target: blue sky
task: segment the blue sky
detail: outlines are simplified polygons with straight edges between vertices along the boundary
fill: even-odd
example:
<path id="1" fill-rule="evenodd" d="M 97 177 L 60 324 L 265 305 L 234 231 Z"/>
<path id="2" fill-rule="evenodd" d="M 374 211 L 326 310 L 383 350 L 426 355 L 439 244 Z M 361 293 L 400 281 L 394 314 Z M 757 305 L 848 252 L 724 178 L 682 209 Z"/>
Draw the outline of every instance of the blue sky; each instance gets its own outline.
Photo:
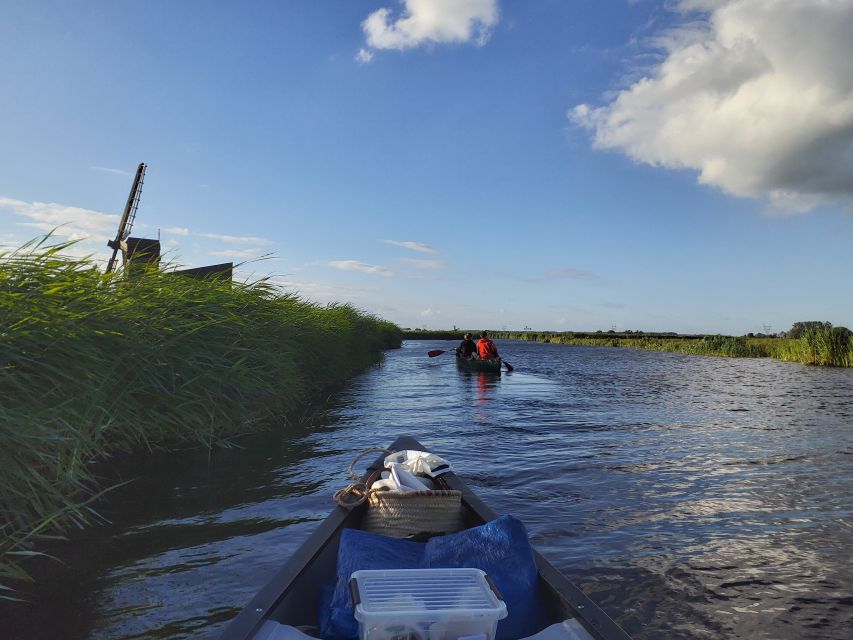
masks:
<path id="1" fill-rule="evenodd" d="M 188 267 L 273 254 L 275 259 L 243 265 L 241 277 L 271 274 L 281 286 L 318 302 L 345 301 L 406 326 L 710 332 L 739 333 L 787 329 L 794 321 L 818 319 L 853 327 L 853 43 L 853 0 L 769 2 L 765 0 L 602 1 L 397 0 L 304 2 L 4 2 L 0 11 L 0 243 L 13 247 L 61 223 L 60 234 L 82 239 L 77 249 L 104 259 L 138 161 L 149 165 L 134 236 L 159 233 L 172 258 Z"/>

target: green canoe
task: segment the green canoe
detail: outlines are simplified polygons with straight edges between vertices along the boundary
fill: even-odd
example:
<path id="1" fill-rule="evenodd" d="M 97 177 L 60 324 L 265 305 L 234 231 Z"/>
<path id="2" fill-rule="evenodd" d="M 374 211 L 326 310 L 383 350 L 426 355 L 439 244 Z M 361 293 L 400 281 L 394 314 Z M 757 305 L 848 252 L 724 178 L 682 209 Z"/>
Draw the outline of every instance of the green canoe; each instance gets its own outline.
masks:
<path id="1" fill-rule="evenodd" d="M 456 360 L 458 368 L 466 371 L 477 372 L 500 373 L 502 361 L 498 358 L 486 360 L 476 359 L 468 359 L 457 356 Z"/>

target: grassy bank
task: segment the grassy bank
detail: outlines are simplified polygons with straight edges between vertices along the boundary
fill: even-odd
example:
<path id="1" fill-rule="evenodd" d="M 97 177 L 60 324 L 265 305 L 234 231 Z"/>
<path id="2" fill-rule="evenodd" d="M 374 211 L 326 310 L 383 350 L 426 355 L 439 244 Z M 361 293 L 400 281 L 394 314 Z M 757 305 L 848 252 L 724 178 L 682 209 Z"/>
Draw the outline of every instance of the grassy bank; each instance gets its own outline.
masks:
<path id="1" fill-rule="evenodd" d="M 347 305 L 318 306 L 282 292 L 265 282 L 250 284 L 197 280 L 152 270 L 130 280 L 106 277 L 91 261 L 62 257 L 62 247 L 31 246 L 0 257 L 0 477 L 0 585 L 27 577 L 20 564 L 38 538 L 81 525 L 91 517 L 85 503 L 99 488 L 87 470 L 91 461 L 112 453 L 150 448 L 195 445 L 208 446 L 271 425 L 280 425 L 354 374 L 377 361 L 383 349 L 400 346 L 402 333 L 395 325 L 364 314 Z"/>
<path id="2" fill-rule="evenodd" d="M 489 333 L 493 338 L 501 338 L 586 346 L 599 346 L 643 349 L 691 354 L 730 357 L 769 357 L 811 365 L 853 367 L 853 340 L 849 331 L 842 327 L 822 327 L 809 330 L 796 339 L 781 338 L 710 335 L 633 334 L 566 332 L 517 332 L 495 331 Z M 462 331 L 408 331 L 403 335 L 407 339 L 461 339 Z"/>

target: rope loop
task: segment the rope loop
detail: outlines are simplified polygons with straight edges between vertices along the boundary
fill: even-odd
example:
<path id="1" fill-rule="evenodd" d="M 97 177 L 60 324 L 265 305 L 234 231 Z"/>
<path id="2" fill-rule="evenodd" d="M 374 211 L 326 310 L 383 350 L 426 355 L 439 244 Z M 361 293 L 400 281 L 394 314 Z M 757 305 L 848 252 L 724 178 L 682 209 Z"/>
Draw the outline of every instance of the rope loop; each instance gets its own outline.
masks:
<path id="1" fill-rule="evenodd" d="M 375 478 L 369 477 L 366 482 L 362 482 L 354 470 L 356 463 L 365 456 L 371 453 L 383 453 L 389 456 L 392 452 L 384 448 L 376 447 L 366 449 L 357 454 L 349 466 L 348 473 L 350 479 L 355 481 L 334 493 L 333 499 L 337 504 L 349 510 L 354 508 L 365 502 L 368 498 L 370 491 L 367 489 Z"/>

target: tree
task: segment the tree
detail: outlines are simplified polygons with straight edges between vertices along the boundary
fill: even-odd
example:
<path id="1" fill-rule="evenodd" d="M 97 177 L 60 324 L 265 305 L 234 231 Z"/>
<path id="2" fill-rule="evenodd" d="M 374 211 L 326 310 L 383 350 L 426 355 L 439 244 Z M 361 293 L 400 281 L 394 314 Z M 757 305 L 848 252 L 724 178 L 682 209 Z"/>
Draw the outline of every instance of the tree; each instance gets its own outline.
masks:
<path id="1" fill-rule="evenodd" d="M 807 332 L 812 330 L 831 329 L 833 325 L 829 322 L 823 321 L 802 321 L 800 322 L 795 322 L 792 327 L 787 333 L 787 338 L 799 338 L 806 334 Z"/>

